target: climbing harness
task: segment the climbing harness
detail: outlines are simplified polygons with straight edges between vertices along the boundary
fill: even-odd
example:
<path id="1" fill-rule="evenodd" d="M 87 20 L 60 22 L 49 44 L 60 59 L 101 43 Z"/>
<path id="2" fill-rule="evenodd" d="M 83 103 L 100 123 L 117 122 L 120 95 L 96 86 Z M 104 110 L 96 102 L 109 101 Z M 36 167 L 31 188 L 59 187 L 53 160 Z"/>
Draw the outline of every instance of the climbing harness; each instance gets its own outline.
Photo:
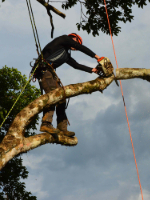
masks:
<path id="1" fill-rule="evenodd" d="M 139 175 L 138 168 L 135 155 L 134 147 L 132 138 L 131 133 L 129 122 L 127 112 L 125 101 L 123 91 L 121 80 L 119 80 L 120 83 L 122 96 L 125 110 L 126 117 L 129 131 L 129 133 L 131 141 L 133 152 L 135 162 L 137 173 L 139 183 L 142 199 L 143 200 L 144 200 L 143 198 L 143 194 L 141 184 Z M 104 0 L 105 7 L 108 23 L 109 29 L 111 37 L 113 48 L 115 58 L 117 67 L 117 69 L 119 68 L 118 65 L 116 56 L 114 44 L 112 36 L 110 23 L 108 14 L 107 9 L 106 1 Z"/>
<path id="2" fill-rule="evenodd" d="M 53 67 L 53 63 L 50 64 L 47 60 L 43 59 L 41 59 L 39 58 L 35 63 L 35 67 L 33 65 L 32 71 L 31 69 L 31 73 L 38 64 L 38 69 L 37 67 L 38 72 L 37 73 L 35 72 L 33 76 L 34 80 L 35 79 L 37 78 L 40 82 L 41 76 L 40 74 L 45 71 L 48 70 L 52 73 L 53 77 L 55 77 L 58 84 L 61 84 L 59 85 L 63 88 L 64 92 L 64 96 L 65 96 L 64 98 L 66 99 L 66 95 L 64 87 L 60 79 L 56 73 Z"/>
<path id="3" fill-rule="evenodd" d="M 65 89 L 60 79 L 56 73 L 53 67 L 53 63 L 50 64 L 47 60 L 43 59 L 40 59 L 40 58 L 36 60 L 35 65 L 32 67 L 31 74 L 32 72 L 38 63 L 37 73 L 36 70 L 33 76 L 33 80 L 37 78 L 40 86 L 41 94 L 42 96 L 43 94 L 43 90 L 41 80 L 42 73 L 46 72 L 47 70 L 51 72 L 54 78 L 56 79 L 57 83 L 58 84 L 63 88 L 64 94 L 64 99 L 66 99 L 66 96 Z M 68 103 L 67 101 L 65 109 L 67 109 L 70 99 L 68 99 Z M 70 126 L 70 123 L 67 117 L 68 126 L 69 124 Z"/>

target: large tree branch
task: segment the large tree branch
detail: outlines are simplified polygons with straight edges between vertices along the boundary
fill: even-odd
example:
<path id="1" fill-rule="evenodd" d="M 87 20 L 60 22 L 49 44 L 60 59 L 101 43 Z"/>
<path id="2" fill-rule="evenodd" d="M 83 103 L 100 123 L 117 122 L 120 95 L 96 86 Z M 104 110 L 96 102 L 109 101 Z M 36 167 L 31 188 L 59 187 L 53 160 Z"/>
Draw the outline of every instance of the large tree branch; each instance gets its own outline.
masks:
<path id="1" fill-rule="evenodd" d="M 115 76 L 112 76 L 108 78 L 98 78 L 92 81 L 87 82 L 83 83 L 74 84 L 70 85 L 64 87 L 64 89 L 60 88 L 41 96 L 37 99 L 35 100 L 26 107 L 19 113 L 18 113 L 8 131 L 7 135 L 10 135 L 19 138 L 21 138 L 27 125 L 28 125 L 34 116 L 42 111 L 43 111 L 44 108 L 48 108 L 51 105 L 56 104 L 62 100 L 66 97 L 67 98 L 73 97 L 78 95 L 91 93 L 97 91 L 102 91 L 113 81 L 114 77 Z M 65 93 L 64 95 L 64 91 L 65 90 Z"/>
<path id="2" fill-rule="evenodd" d="M 51 135 L 47 133 L 43 133 L 41 134 L 37 134 L 37 135 L 26 138 L 23 138 L 22 136 L 22 140 L 17 140 L 17 141 L 12 137 L 7 137 L 7 140 L 3 141 L 3 142 L 0 149 L 1 153 L 0 162 L 0 170 L 4 167 L 7 162 L 17 155 L 18 155 L 21 153 L 26 152 L 39 146 L 43 145 L 47 143 L 54 143 L 63 145 L 68 146 L 73 146 L 77 144 L 78 142 L 77 138 L 76 137 L 70 138 L 72 137 L 67 137 L 63 135 L 57 135 L 54 137 Z M 10 139 L 12 140 L 8 140 L 8 138 Z"/>
<path id="3" fill-rule="evenodd" d="M 66 15 L 51 5 L 50 5 L 43 0 L 36 0 L 43 5 L 46 9 L 46 10 L 50 11 L 51 10 L 55 13 L 63 18 L 67 17 L 66 16 Z"/>
<path id="4" fill-rule="evenodd" d="M 120 80 L 123 79 L 121 80 L 125 79 L 140 78 L 146 80 L 150 82 L 150 69 L 146 69 L 142 68 L 144 69 L 134 68 L 119 68 L 121 69 L 116 69 L 116 79 Z"/>
<path id="5" fill-rule="evenodd" d="M 24 138 L 24 134 L 26 126 L 27 126 L 35 115 L 41 112 L 44 108 L 48 108 L 51 105 L 58 103 L 62 100 L 64 99 L 66 93 L 66 98 L 73 97 L 78 95 L 91 93 L 97 91 L 102 91 L 113 81 L 114 77 L 114 76 L 111 77 L 102 79 L 98 78 L 92 81 L 81 83 L 69 85 L 64 87 L 65 91 L 65 95 L 63 89 L 59 88 L 47 94 L 43 95 L 37 99 L 35 100 L 26 107 L 19 113 L 18 113 L 8 131 L 1 144 L 0 145 L 0 169 L 5 166 L 5 164 L 15 156 L 21 153 L 37 147 L 43 144 L 48 143 L 54 143 L 73 146 L 74 145 L 76 145 L 78 141 L 76 137 L 70 138 L 63 136 L 59 135 L 58 137 L 53 137 L 49 134 L 45 133 L 34 136 L 28 138 Z"/>
<path id="6" fill-rule="evenodd" d="M 35 115 L 39 113 L 44 109 L 48 108 L 51 105 L 60 103 L 64 98 L 66 93 L 66 98 L 72 97 L 83 94 L 90 94 L 96 91 L 102 91 L 113 82 L 114 79 L 122 79 L 141 78 L 150 81 L 150 69 L 135 69 L 124 68 L 116 70 L 116 77 L 113 75 L 109 77 L 105 78 L 98 78 L 92 81 L 88 81 L 88 82 L 69 85 L 64 87 L 65 91 L 65 95 L 63 89 L 59 88 L 47 94 L 41 96 L 37 99 L 32 102 L 19 113 L 18 113 L 9 129 L 0 146 L 0 169 L 5 166 L 5 164 L 15 156 L 21 153 L 28 151 L 46 143 L 53 143 L 72 146 L 76 145 L 78 141 L 76 137 L 71 138 L 61 135 L 55 136 L 55 137 L 47 133 L 44 133 L 33 136 L 26 138 L 24 136 L 25 129 Z"/>

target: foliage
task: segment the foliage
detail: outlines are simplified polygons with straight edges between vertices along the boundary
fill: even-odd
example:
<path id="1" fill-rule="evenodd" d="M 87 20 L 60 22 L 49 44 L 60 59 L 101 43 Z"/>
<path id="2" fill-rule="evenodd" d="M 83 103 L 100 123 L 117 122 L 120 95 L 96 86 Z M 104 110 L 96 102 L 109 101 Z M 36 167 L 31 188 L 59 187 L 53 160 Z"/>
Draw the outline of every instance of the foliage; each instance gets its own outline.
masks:
<path id="1" fill-rule="evenodd" d="M 88 34 L 92 32 L 93 36 L 99 35 L 99 31 L 101 31 L 104 33 L 109 34 L 109 30 L 107 18 L 105 9 L 104 0 L 66 0 L 65 3 L 61 1 L 58 0 L 57 2 L 62 2 L 62 8 L 65 9 L 69 9 L 73 7 L 78 3 L 80 3 L 81 7 L 81 13 L 80 22 L 76 23 L 78 30 L 82 29 L 88 32 Z M 150 0 L 106 0 L 107 8 L 108 13 L 110 22 L 112 35 L 116 35 L 117 36 L 121 31 L 121 27 L 119 26 L 119 22 L 130 22 L 135 18 L 132 14 L 132 7 L 135 5 L 139 6 L 138 7 L 143 9 L 143 7 L 147 5 L 147 2 L 150 2 Z M 3 3 L 6 0 L 2 0 Z M 49 1 L 47 2 L 51 3 L 53 2 Z"/>
<path id="2" fill-rule="evenodd" d="M 24 182 L 20 182 L 20 178 L 25 179 L 28 177 L 28 172 L 26 168 L 27 167 L 22 166 L 22 159 L 20 158 L 13 158 L 12 160 L 8 162 L 6 166 L 4 167 L 0 173 L 0 190 L 3 192 L 0 192 L 0 199 L 3 200 L 4 200 L 4 193 L 7 197 L 7 199 L 12 200 L 22 200 L 20 199 L 27 200 L 34 200 L 38 199 L 34 196 L 31 196 L 31 192 L 29 192 L 25 191 L 25 184 Z"/>
<path id="3" fill-rule="evenodd" d="M 28 80 L 24 74 L 22 77 L 21 72 L 14 68 L 9 68 L 5 66 L 1 69 L 0 70 L 0 124 L 1 124 L 5 117 L 7 113 L 8 113 L 16 99 L 19 95 L 21 90 Z M 23 93 L 16 104 L 14 109 L 12 111 L 1 129 L 1 135 L 3 135 L 7 132 L 10 125 L 17 114 L 26 106 L 40 95 L 40 90 L 30 84 L 28 84 L 25 89 Z M 36 130 L 36 126 L 38 118 L 37 115 L 36 117 L 32 122 L 27 128 L 25 134 L 26 137 L 30 136 L 35 134 L 34 130 Z M 32 129 L 32 133 L 31 131 L 30 129 Z"/>
<path id="4" fill-rule="evenodd" d="M 76 24 L 79 31 L 82 27 L 82 29 L 87 31 L 88 33 L 92 32 L 93 36 L 99 35 L 98 31 L 101 31 L 109 35 L 109 31 L 107 18 L 105 9 L 104 0 L 85 0 L 84 2 L 79 0 L 69 0 L 64 4 L 62 4 L 62 8 L 67 9 L 71 8 L 78 2 L 80 2 L 81 6 L 81 18 L 80 23 Z M 134 17 L 132 14 L 132 9 L 133 5 L 138 5 L 139 8 L 143 8 L 143 6 L 147 5 L 146 2 L 150 2 L 150 0 L 106 0 L 107 8 L 108 13 L 111 26 L 111 30 L 113 35 L 118 35 L 118 34 L 121 30 L 121 28 L 118 24 L 120 21 L 125 23 L 129 21 L 130 22 L 132 21 Z M 86 11 L 86 16 L 84 13 L 82 8 L 82 4 L 85 7 Z"/>
<path id="5" fill-rule="evenodd" d="M 28 172 L 26 168 L 27 167 L 22 166 L 22 159 L 18 157 L 11 159 L 7 164 L 2 170 L 0 173 L 0 199 L 4 200 L 3 195 L 6 194 L 8 198 L 8 199 L 17 200 L 23 199 L 24 200 L 28 199 L 29 200 L 36 200 L 36 196 L 31 196 L 30 192 L 25 191 L 25 184 L 24 182 L 20 182 L 20 178 L 25 179 L 28 177 Z M 0 70 L 0 124 L 1 124 L 7 114 L 18 96 L 22 88 L 25 84 L 27 81 L 27 79 L 25 75 L 22 76 L 20 72 L 17 69 L 13 68 L 9 68 L 6 66 L 1 69 Z M 35 87 L 28 84 L 25 90 L 7 119 L 3 125 L 3 126 L 0 131 L 0 143 L 7 132 L 9 127 L 16 115 L 18 113 L 26 106 L 40 95 L 40 91 L 36 88 Z M 38 123 L 38 116 L 36 116 L 36 117 L 31 123 L 28 127 L 25 133 L 26 138 L 27 137 L 35 134 L 34 130 L 36 130 L 36 126 Z"/>

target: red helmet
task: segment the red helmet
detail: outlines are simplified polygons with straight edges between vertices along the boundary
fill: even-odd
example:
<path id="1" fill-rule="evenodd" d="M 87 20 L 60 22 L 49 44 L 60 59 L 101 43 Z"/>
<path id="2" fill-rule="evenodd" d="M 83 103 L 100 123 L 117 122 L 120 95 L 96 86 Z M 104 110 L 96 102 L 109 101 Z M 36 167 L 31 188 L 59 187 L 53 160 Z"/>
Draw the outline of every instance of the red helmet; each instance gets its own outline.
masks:
<path id="1" fill-rule="evenodd" d="M 77 40 L 79 44 L 82 44 L 83 42 L 81 37 L 75 33 L 72 33 L 67 36 L 71 36 L 76 37 Z"/>

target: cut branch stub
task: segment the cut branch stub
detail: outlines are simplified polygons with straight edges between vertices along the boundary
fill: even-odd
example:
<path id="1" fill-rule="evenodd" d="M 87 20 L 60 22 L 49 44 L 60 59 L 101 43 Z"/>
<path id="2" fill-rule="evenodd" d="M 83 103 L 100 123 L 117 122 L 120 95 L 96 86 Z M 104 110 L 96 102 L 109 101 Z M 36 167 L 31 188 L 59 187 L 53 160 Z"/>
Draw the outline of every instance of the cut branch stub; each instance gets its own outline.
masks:
<path id="1" fill-rule="evenodd" d="M 63 18 L 67 17 L 66 16 L 66 15 L 51 5 L 50 5 L 43 0 L 36 0 L 43 5 L 47 10 L 51 10 L 55 13 Z"/>

